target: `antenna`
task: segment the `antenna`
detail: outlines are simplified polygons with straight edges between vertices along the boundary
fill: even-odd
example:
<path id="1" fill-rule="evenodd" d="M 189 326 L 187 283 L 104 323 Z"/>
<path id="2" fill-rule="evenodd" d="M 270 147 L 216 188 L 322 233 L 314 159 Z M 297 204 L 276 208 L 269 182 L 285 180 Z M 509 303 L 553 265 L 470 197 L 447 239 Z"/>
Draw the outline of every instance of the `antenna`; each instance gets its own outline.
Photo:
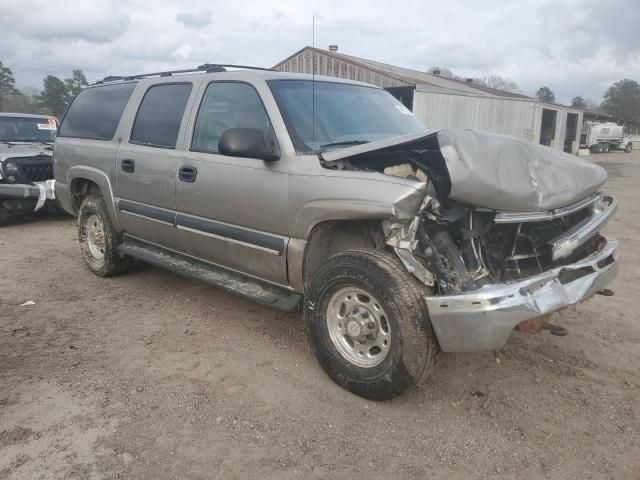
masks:
<path id="1" fill-rule="evenodd" d="M 312 18 L 312 65 L 312 142 L 316 143 L 315 142 L 315 64 L 315 13 Z"/>

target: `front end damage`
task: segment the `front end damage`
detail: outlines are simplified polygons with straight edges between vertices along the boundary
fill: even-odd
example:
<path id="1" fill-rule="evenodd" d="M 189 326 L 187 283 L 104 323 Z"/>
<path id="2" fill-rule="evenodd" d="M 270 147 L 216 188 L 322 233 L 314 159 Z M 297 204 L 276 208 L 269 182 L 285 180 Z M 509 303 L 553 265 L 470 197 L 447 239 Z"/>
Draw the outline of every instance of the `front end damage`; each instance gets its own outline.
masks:
<path id="1" fill-rule="evenodd" d="M 616 241 L 606 239 L 599 233 L 618 208 L 615 199 L 603 195 L 599 190 L 606 179 L 605 170 L 574 157 L 504 136 L 467 131 L 461 132 L 442 131 L 418 136 L 402 137 L 323 154 L 327 168 L 369 170 L 396 176 L 412 178 L 426 186 L 424 200 L 413 216 L 398 217 L 383 223 L 387 244 L 393 248 L 407 269 L 424 284 L 432 287 L 433 295 L 425 298 L 433 326 L 442 350 L 451 352 L 497 350 L 503 347 L 514 328 L 586 300 L 605 287 L 617 274 Z"/>

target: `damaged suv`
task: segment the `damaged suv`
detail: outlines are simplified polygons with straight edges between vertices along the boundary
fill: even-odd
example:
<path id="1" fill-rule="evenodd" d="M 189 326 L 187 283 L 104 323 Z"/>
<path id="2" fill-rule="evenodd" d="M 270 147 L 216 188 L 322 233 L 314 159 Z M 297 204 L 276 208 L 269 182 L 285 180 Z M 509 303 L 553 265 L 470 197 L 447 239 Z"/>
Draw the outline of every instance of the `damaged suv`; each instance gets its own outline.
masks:
<path id="1" fill-rule="evenodd" d="M 134 258 L 157 265 L 280 310 L 303 309 L 307 334 L 320 365 L 335 382 L 360 396 L 384 400 L 401 394 L 431 372 L 437 352 L 494 351 L 504 346 L 515 327 L 534 331 L 554 312 L 587 299 L 605 287 L 617 275 L 616 243 L 599 233 L 616 209 L 616 201 L 600 192 L 607 176 L 603 169 L 572 156 L 506 136 L 472 131 L 429 131 L 391 94 L 372 85 L 331 78 L 207 64 L 195 70 L 109 78 L 81 92 L 70 106 L 55 144 L 56 192 L 62 206 L 77 217 L 81 253 L 89 269 L 100 277 L 123 273 Z"/>
<path id="2" fill-rule="evenodd" d="M 1 112 L 0 117 L 0 226 L 6 223 L 11 216 L 36 211 L 43 207 L 48 200 L 54 200 L 52 147 L 58 127 L 58 120 L 51 116 Z M 55 205 L 52 201 L 48 205 Z"/>

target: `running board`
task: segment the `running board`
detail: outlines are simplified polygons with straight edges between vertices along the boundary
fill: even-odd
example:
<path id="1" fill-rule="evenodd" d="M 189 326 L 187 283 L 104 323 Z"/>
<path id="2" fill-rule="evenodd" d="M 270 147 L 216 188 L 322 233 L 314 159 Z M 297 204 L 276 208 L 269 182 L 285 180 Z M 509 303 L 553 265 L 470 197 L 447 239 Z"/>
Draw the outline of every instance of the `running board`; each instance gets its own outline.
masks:
<path id="1" fill-rule="evenodd" d="M 116 248 L 121 253 L 152 265 L 160 267 L 187 278 L 201 281 L 219 288 L 227 292 L 277 310 L 289 312 L 295 310 L 302 296 L 298 294 L 225 269 L 172 252 L 125 236 L 124 242 Z"/>

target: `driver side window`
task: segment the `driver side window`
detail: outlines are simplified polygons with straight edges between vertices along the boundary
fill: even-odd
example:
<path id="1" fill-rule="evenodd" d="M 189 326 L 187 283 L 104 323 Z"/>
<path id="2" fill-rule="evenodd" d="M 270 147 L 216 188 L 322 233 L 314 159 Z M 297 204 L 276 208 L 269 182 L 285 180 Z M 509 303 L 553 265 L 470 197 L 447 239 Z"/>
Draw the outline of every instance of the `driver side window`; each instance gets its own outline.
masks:
<path id="1" fill-rule="evenodd" d="M 200 105 L 195 125 L 191 146 L 191 151 L 218 152 L 218 142 L 224 131 L 230 128 L 253 128 L 262 131 L 266 137 L 269 127 L 269 120 L 262 102 L 257 92 L 251 85 L 237 82 L 214 82 L 208 85 Z"/>

